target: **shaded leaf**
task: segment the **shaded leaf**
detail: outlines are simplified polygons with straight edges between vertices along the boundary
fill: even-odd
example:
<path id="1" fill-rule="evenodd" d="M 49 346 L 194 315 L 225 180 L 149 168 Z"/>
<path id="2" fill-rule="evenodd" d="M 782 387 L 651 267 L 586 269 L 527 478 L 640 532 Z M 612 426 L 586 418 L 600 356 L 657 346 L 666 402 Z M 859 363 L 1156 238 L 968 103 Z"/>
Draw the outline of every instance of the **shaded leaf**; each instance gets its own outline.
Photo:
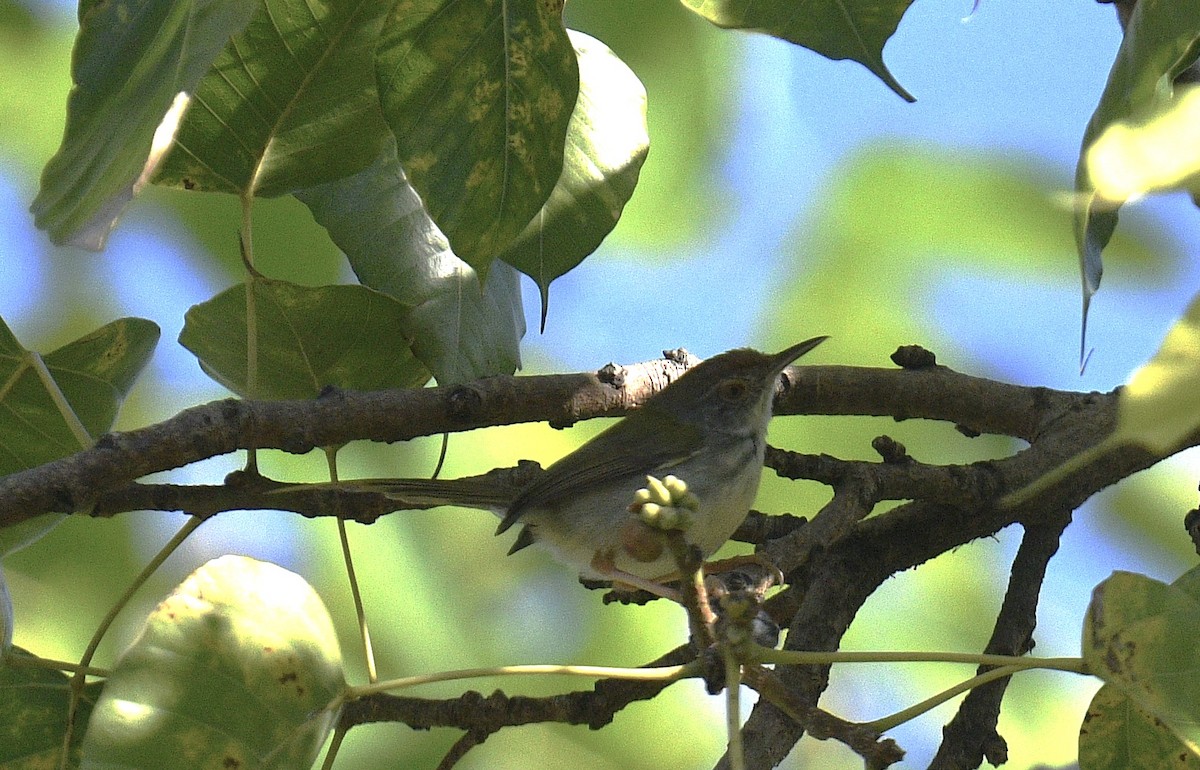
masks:
<path id="1" fill-rule="evenodd" d="M 0 565 L 0 660 L 10 653 L 12 648 L 13 636 L 15 625 L 13 604 L 4 574 L 2 562 Z"/>
<path id="2" fill-rule="evenodd" d="M 32 206 L 37 226 L 46 230 L 55 243 L 68 243 L 95 249 L 102 248 L 122 208 L 135 194 L 148 165 L 156 131 L 181 92 L 192 92 L 231 35 L 243 28 L 258 4 L 237 0 L 181 0 L 172 3 L 155 0 L 130 0 L 126 2 L 80 3 L 80 29 L 73 54 L 72 75 L 75 85 L 68 99 L 66 128 L 61 146 L 43 170 L 41 188 Z"/>
<path id="3" fill-rule="evenodd" d="M 451 253 L 448 242 L 429 217 L 398 163 L 391 145 L 377 161 L 358 175 L 295 193 L 345 253 L 361 283 L 391 295 L 412 308 L 404 323 L 415 354 L 443 385 L 498 374 L 511 374 L 519 365 L 519 341 L 526 330 L 517 273 L 505 263 L 495 263 L 482 285 L 475 270 Z"/>
<path id="4" fill-rule="evenodd" d="M 265 0 L 242 32 L 233 38 L 196 89 L 195 100 L 177 134 L 175 142 L 154 179 L 155 183 L 194 189 L 273 196 L 352 174 L 370 163 L 379 152 L 388 133 L 379 108 L 372 52 L 389 5 L 373 0 Z"/>
<path id="5" fill-rule="evenodd" d="M 22 348 L 6 325 L 0 320 L 0 446 L 0 475 L 37 466 L 87 447 L 68 422 L 76 419 L 93 439 L 110 428 L 120 405 L 157 343 L 160 329 L 153 322 L 135 317 L 115 321 L 44 356 L 42 361 L 70 408 L 70 414 L 64 414 L 46 382 L 39 375 L 33 353 Z"/>
<path id="6" fill-rule="evenodd" d="M 550 282 L 572 269 L 595 250 L 616 224 L 633 191 L 649 147 L 645 91 L 635 74 L 604 44 L 581 32 L 569 31 L 579 63 L 579 94 L 568 129 L 562 173 L 544 207 L 499 258 L 535 279 L 542 293 L 542 328 L 545 324 Z"/>
<path id="7" fill-rule="evenodd" d="M 412 0 L 396 4 L 386 22 L 377 51 L 377 75 L 383 113 L 396 138 L 400 163 L 457 256 L 485 275 L 493 258 L 516 238 L 545 203 L 561 174 L 567 127 L 578 93 L 578 66 L 561 19 L 561 2 L 538 0 Z"/>
<path id="8" fill-rule="evenodd" d="M 408 308 L 393 298 L 363 286 L 345 285 L 310 287 L 255 276 L 251 282 L 255 307 L 257 381 L 252 393 L 247 374 L 247 307 L 246 284 L 236 285 L 189 309 L 178 341 L 197 356 L 205 373 L 240 396 L 282 400 L 315 398 L 326 386 L 360 390 L 413 387 L 424 383 L 430 375 L 413 356 L 403 330 Z"/>
<path id="9" fill-rule="evenodd" d="M 1162 111 L 1170 102 L 1174 93 L 1174 78 L 1195 61 L 1200 33 L 1200 0 L 1174 0 L 1170 2 L 1142 2 L 1135 6 L 1102 96 L 1085 130 L 1075 181 L 1077 196 L 1075 211 L 1075 228 L 1083 291 L 1085 325 L 1089 300 L 1099 287 L 1103 271 L 1101 254 L 1111 238 L 1117 223 L 1117 212 L 1120 201 L 1098 199 L 1087 166 L 1088 151 L 1107 128 L 1118 122 L 1141 122 Z"/>
<path id="10" fill-rule="evenodd" d="M 70 697 L 69 676 L 61 672 L 27 665 L 13 665 L 22 659 L 35 657 L 25 650 L 12 648 L 12 659 L 0 661 L 0 767 L 4 770 L 41 770 L 45 768 L 57 768 L 61 754 Z M 92 682 L 85 687 L 77 712 L 77 725 L 85 725 L 103 689 L 103 682 Z M 77 726 L 72 737 L 72 767 L 78 767 L 84 730 Z"/>
<path id="11" fill-rule="evenodd" d="M 1175 734 L 1125 695 L 1120 688 L 1106 683 L 1094 696 L 1085 714 L 1079 737 L 1079 766 L 1091 770 L 1200 770 L 1200 758 L 1183 744 Z"/>
<path id="12" fill-rule="evenodd" d="M 155 323 L 139 318 L 124 318 L 108 324 L 40 358 L 20 345 L 5 323 L 0 319 L 0 476 L 35 467 L 86 448 L 97 437 L 109 430 L 135 379 L 147 363 L 160 335 Z M 0 528 L 0 555 L 11 553 L 40 538 L 63 518 L 57 513 L 33 518 L 13 527 Z M 49 378 L 42 375 L 41 364 Z"/>
<path id="13" fill-rule="evenodd" d="M 1140 708 L 1167 726 L 1192 755 L 1200 751 L 1200 651 L 1194 642 L 1200 632 L 1200 603 L 1185 591 L 1137 574 L 1117 571 L 1096 588 L 1084 622 L 1083 639 L 1083 657 L 1093 673 L 1113 685 Z"/>
<path id="14" fill-rule="evenodd" d="M 309 768 L 335 722 L 339 710 L 336 699 L 345 687 L 336 635 L 329 614 L 314 590 L 299 576 L 280 567 L 241 556 L 226 556 L 210 561 L 184 580 L 150 615 L 139 636 L 113 669 L 90 720 L 83 746 L 85 766 L 176 769 L 228 767 Z"/>
<path id="15" fill-rule="evenodd" d="M 916 101 L 893 77 L 883 61 L 882 52 L 884 45 L 896 30 L 901 19 L 913 0 L 819 0 L 798 5 L 794 0 L 682 0 L 684 5 L 720 27 L 760 31 L 810 49 L 832 60 L 851 59 L 864 65 L 898 95 L 910 102 Z"/>

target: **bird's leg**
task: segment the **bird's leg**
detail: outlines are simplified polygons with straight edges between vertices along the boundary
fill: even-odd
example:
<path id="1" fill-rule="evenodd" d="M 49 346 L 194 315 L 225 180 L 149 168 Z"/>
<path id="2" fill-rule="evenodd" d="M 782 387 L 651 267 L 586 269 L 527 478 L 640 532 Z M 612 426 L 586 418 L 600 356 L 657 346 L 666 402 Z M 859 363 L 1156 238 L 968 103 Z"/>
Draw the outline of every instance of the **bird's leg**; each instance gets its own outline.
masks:
<path id="1" fill-rule="evenodd" d="M 620 569 L 616 567 L 611 554 L 606 554 L 597 551 L 590 563 L 591 568 L 604 577 L 613 582 L 613 589 L 617 591 L 627 591 L 639 589 L 660 597 L 668 599 L 677 603 L 681 603 L 681 596 L 679 591 L 658 581 L 647 579 Z"/>

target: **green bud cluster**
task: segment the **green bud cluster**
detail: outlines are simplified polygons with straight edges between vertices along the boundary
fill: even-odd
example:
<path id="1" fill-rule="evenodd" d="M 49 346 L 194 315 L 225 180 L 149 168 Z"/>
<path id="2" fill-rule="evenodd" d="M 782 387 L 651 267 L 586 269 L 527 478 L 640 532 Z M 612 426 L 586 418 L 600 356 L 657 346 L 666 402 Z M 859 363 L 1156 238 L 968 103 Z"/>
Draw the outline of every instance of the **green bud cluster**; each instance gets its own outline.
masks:
<path id="1" fill-rule="evenodd" d="M 647 476 L 647 486 L 637 490 L 633 507 L 640 515 L 643 523 L 660 530 L 685 530 L 691 525 L 691 514 L 699 510 L 699 499 L 689 491 L 686 482 L 673 475 L 669 475 L 661 480 L 653 476 Z"/>

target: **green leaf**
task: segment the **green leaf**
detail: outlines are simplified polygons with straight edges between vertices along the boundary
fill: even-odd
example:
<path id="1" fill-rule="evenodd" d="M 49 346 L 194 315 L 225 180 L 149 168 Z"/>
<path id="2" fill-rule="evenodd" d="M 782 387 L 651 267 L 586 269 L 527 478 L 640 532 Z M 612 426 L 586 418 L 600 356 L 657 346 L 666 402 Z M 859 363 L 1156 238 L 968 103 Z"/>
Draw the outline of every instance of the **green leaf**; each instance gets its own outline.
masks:
<path id="1" fill-rule="evenodd" d="M 1151 360 L 1136 370 L 1118 396 L 1118 422 L 1112 441 L 1119 443 L 1137 443 L 1163 456 L 1177 450 L 1188 436 L 1200 428 L 1200 388 L 1195 387 L 1200 378 L 1200 293 L 1190 303 L 1183 317 L 1172 326 L 1159 349 Z"/>
<path id="2" fill-rule="evenodd" d="M 1174 79 L 1197 58 L 1197 44 L 1200 40 L 1200 0 L 1173 0 L 1136 3 L 1102 96 L 1085 130 L 1076 176 L 1075 232 L 1081 272 L 1085 325 L 1089 300 L 1099 288 L 1103 269 L 1101 255 L 1116 227 L 1120 201 L 1104 200 L 1097 197 L 1087 162 L 1089 151 L 1100 136 L 1111 126 L 1119 122 L 1134 123 L 1146 121 L 1167 107 L 1174 96 Z"/>
<path id="3" fill-rule="evenodd" d="M 39 374 L 36 355 L 22 347 L 5 324 L 0 320 L 0 449 L 0 475 L 40 465 L 89 446 L 91 440 L 110 429 L 119 407 L 137 375 L 148 361 L 159 336 L 159 329 L 153 322 L 135 317 L 115 321 L 46 355 L 41 359 L 52 379 L 48 382 Z M 85 441 L 72 424 L 77 421 L 89 438 Z M 56 400 L 56 389 L 65 399 L 65 405 Z"/>
<path id="4" fill-rule="evenodd" d="M 397 142 L 399 160 L 434 221 L 446 235 L 454 253 L 484 275 L 493 259 L 521 233 L 547 200 L 562 171 L 565 136 L 578 91 L 578 68 L 573 49 L 561 21 L 562 0 L 406 0 L 395 5 L 381 35 L 376 64 L 382 108 Z"/>
<path id="5" fill-rule="evenodd" d="M 884 45 L 896 30 L 901 19 L 913 0 L 818 0 L 798 6 L 795 0 L 682 0 L 684 5 L 719 27 L 760 31 L 810 49 L 832 60 L 851 59 L 864 65 L 898 95 L 910 102 L 916 101 L 893 77 L 883 61 L 882 52 Z"/>
<path id="6" fill-rule="evenodd" d="M 505 263 L 496 263 L 481 284 L 477 272 L 450 251 L 449 244 L 425 211 L 420 200 L 401 170 L 391 145 L 374 164 L 355 176 L 295 193 L 345 253 L 361 283 L 391 295 L 412 308 L 404 324 L 415 354 L 443 385 L 498 374 L 511 374 L 519 365 L 519 342 L 525 331 L 518 273 Z"/>
<path id="7" fill-rule="evenodd" d="M 1106 201 L 1116 205 L 1151 192 L 1184 188 L 1195 188 L 1200 165 L 1200 88 L 1190 85 L 1177 87 L 1174 95 L 1156 114 L 1137 122 L 1118 121 L 1109 125 L 1095 140 L 1084 156 L 1087 172 L 1087 179 L 1099 201 Z"/>
<path id="8" fill-rule="evenodd" d="M 15 625 L 13 605 L 1 562 L 0 563 L 0 661 L 11 652 Z"/>
<path id="9" fill-rule="evenodd" d="M 403 330 L 408 308 L 393 298 L 363 286 L 345 285 L 310 287 L 255 276 L 251 282 L 255 307 L 257 383 L 252 393 L 247 374 L 247 284 L 239 284 L 188 310 L 179 342 L 198 357 L 203 371 L 240 396 L 282 400 L 315 398 L 325 386 L 362 390 L 417 386 L 428 380 L 429 374 L 413 356 Z"/>
<path id="10" fill-rule="evenodd" d="M 542 328 L 545 324 L 550 282 L 569 271 L 594 251 L 613 228 L 633 193 L 649 147 L 645 90 L 636 76 L 606 45 L 583 33 L 569 30 L 579 64 L 579 95 L 568 128 L 563 171 L 547 202 L 516 240 L 499 257 L 534 279 L 542 292 Z"/>
<path id="11" fill-rule="evenodd" d="M 1200 633 L 1200 604 L 1186 591 L 1137 574 L 1117 571 L 1096 588 L 1084 622 L 1083 637 L 1083 657 L 1093 673 L 1116 687 L 1140 708 L 1167 726 L 1193 755 L 1200 752 L 1200 648 L 1194 643 Z"/>
<path id="12" fill-rule="evenodd" d="M 35 467 L 86 448 L 95 438 L 109 430 L 137 375 L 147 363 L 159 337 L 159 329 L 152 321 L 136 318 L 119 319 L 42 357 L 22 347 L 5 323 L 0 319 L 0 476 Z M 16 551 L 41 537 L 62 519 L 61 514 L 39 516 L 12 527 L 0 528 L 0 555 Z"/>
<path id="13" fill-rule="evenodd" d="M 179 130 L 173 145 L 153 181 L 185 188 L 272 196 L 353 174 L 371 162 L 379 152 L 389 131 L 380 112 L 374 74 L 373 51 L 389 5 L 375 0 L 265 0 L 242 33 L 232 39 L 197 88 L 194 103 Z"/>
<path id="14" fill-rule="evenodd" d="M 72 75 L 75 85 L 68 99 L 66 128 L 60 148 L 44 169 L 40 191 L 32 206 L 37 226 L 48 231 L 52 241 L 102 249 L 122 208 L 133 197 L 156 158 L 151 157 L 156 131 L 181 92 L 192 92 L 228 39 L 245 25 L 258 4 L 239 0 L 129 0 L 125 2 L 80 3 L 80 29 L 73 54 Z"/>
<path id="15" fill-rule="evenodd" d="M 1125 695 L 1120 688 L 1106 683 L 1094 696 L 1084 717 L 1079 738 L 1079 766 L 1088 770 L 1162 770 L 1167 767 L 1176 770 L 1200 770 L 1200 758 L 1183 744 L 1175 734 Z"/>
<path id="16" fill-rule="evenodd" d="M 113 669 L 89 723 L 83 746 L 84 767 L 103 768 L 308 768 L 337 720 L 339 698 L 345 687 L 337 639 L 329 614 L 315 591 L 301 577 L 278 566 L 240 556 L 223 556 L 204 565 L 180 584 L 150 615 L 141 633 Z"/>
<path id="17" fill-rule="evenodd" d="M 58 767 L 65 731 L 70 696 L 69 677 L 62 672 L 23 664 L 23 660 L 35 657 L 24 650 L 14 647 L 9 658 L 0 661 L 0 767 L 4 770 L 39 770 Z M 85 687 L 76 716 L 76 727 L 71 741 L 72 767 L 79 767 L 80 748 L 86 723 L 102 691 L 103 683 L 93 682 Z"/>

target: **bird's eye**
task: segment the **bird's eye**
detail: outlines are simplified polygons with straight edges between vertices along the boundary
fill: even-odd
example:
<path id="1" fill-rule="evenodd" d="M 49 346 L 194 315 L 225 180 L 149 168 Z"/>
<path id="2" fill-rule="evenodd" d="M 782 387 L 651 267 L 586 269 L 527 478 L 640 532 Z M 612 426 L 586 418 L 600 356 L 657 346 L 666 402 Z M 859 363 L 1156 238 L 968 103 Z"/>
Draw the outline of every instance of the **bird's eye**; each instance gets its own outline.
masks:
<path id="1" fill-rule="evenodd" d="M 718 394 L 724 400 L 730 402 L 734 402 L 743 400 L 749 392 L 749 385 L 745 380 L 739 379 L 731 379 L 721 382 L 718 388 Z"/>

